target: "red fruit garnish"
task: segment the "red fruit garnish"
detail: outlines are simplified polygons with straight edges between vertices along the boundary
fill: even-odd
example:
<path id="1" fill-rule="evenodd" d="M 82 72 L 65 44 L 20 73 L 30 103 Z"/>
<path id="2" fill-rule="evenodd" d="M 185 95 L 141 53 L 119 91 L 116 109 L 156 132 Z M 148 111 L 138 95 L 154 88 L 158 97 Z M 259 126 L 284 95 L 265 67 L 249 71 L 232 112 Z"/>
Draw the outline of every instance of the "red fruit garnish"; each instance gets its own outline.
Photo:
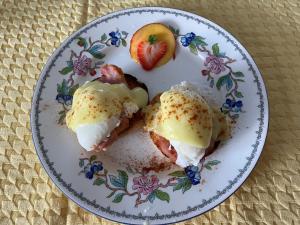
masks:
<path id="1" fill-rule="evenodd" d="M 138 58 L 139 61 L 142 67 L 146 70 L 150 70 L 154 68 L 161 58 L 165 55 L 167 51 L 167 47 L 168 47 L 166 42 L 160 41 L 156 42 L 156 39 L 150 39 L 151 35 L 150 35 L 148 43 L 147 41 L 143 41 L 138 44 L 137 54 Z"/>

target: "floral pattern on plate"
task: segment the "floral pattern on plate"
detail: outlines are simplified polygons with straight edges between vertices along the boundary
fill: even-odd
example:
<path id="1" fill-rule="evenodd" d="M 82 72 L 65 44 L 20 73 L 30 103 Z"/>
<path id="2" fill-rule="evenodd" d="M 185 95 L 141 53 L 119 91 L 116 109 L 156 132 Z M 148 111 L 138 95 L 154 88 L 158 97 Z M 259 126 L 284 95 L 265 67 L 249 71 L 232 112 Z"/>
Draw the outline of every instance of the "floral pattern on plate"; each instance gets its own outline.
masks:
<path id="1" fill-rule="evenodd" d="M 234 71 L 230 65 L 237 61 L 228 56 L 227 56 L 225 52 L 221 52 L 218 43 L 213 44 L 210 49 L 205 41 L 204 37 L 197 35 L 193 32 L 191 32 L 184 34 L 180 34 L 179 29 L 169 26 L 174 35 L 176 39 L 180 39 L 180 42 L 183 47 L 189 48 L 190 52 L 195 55 L 199 55 L 201 53 L 205 53 L 206 57 L 204 63 L 204 68 L 201 72 L 202 76 L 206 76 L 210 87 L 212 88 L 216 87 L 219 91 L 224 87 L 226 91 L 226 100 L 222 106 L 221 111 L 226 114 L 234 121 L 239 117 L 239 113 L 244 111 L 242 111 L 243 104 L 241 99 L 244 97 L 242 93 L 239 89 L 240 82 L 244 82 L 244 74 L 240 71 Z"/>
<path id="2" fill-rule="evenodd" d="M 79 84 L 75 84 L 74 76 L 85 76 L 89 74 L 90 76 L 94 76 L 97 74 L 97 70 L 104 62 L 105 55 L 102 50 L 106 47 L 110 47 L 113 46 L 118 47 L 121 45 L 126 48 L 127 44 L 126 39 L 129 34 L 125 31 L 119 31 L 118 29 L 115 31 L 111 31 L 108 35 L 104 33 L 101 35 L 100 39 L 94 41 L 90 38 L 79 37 L 75 39 L 76 42 L 80 49 L 80 52 L 72 50 L 71 51 L 69 59 L 66 63 L 67 65 L 59 71 L 60 74 L 68 78 L 62 80 L 61 84 L 57 84 L 57 93 L 56 98 L 57 102 L 62 105 L 62 110 L 59 111 L 59 115 L 58 124 L 64 124 L 64 120 L 66 113 L 69 109 L 69 107 L 72 103 L 73 95 L 76 90 L 79 86 Z"/>
<path id="3" fill-rule="evenodd" d="M 87 179 L 93 180 L 93 185 L 99 186 L 103 186 L 106 190 L 111 192 L 107 196 L 107 198 L 111 198 L 113 203 L 120 203 L 123 199 L 126 196 L 135 198 L 135 207 L 137 207 L 141 204 L 148 202 L 152 203 L 157 199 L 163 201 L 170 202 L 169 188 L 172 187 L 173 192 L 181 190 L 182 194 L 189 190 L 194 186 L 199 185 L 201 180 L 201 171 L 204 169 L 211 170 L 221 162 L 217 160 L 212 160 L 205 163 L 203 159 L 200 163 L 200 167 L 194 166 L 189 166 L 182 170 L 175 171 L 169 174 L 169 177 L 166 182 L 160 181 L 157 175 L 139 171 L 135 171 L 129 167 L 125 170 L 117 170 L 117 175 L 112 173 L 105 169 L 102 162 L 97 160 L 97 155 L 93 155 L 88 158 L 79 158 L 79 166 L 82 168 L 78 175 L 84 174 Z M 132 177 L 132 181 L 129 183 L 129 177 Z M 128 176 L 128 172 L 133 175 Z"/>

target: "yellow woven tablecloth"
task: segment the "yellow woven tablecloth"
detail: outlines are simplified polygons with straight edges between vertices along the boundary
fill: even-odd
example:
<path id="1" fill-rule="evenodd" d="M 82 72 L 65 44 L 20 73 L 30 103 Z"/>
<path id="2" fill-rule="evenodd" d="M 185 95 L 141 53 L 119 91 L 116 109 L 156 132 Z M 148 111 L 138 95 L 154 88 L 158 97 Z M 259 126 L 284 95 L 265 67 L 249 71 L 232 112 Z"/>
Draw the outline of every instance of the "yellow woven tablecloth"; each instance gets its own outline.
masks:
<path id="1" fill-rule="evenodd" d="M 96 17 L 124 8 L 143 6 L 161 6 L 178 8 L 201 15 L 219 24 L 238 38 L 245 47 L 250 51 L 263 75 L 268 90 L 270 110 L 270 124 L 268 138 L 260 160 L 253 172 L 242 187 L 231 197 L 213 210 L 195 219 L 181 223 L 186 225 L 201 224 L 300 224 L 300 100 L 300 1 L 268 0 L 245 1 L 179 0 L 133 0 L 119 1 L 115 0 L 47 1 L 6 1 L 0 1 L 0 165 L 0 225 L 17 224 L 113 224 L 107 220 L 98 218 L 75 205 L 64 196 L 49 179 L 38 160 L 32 143 L 29 119 L 29 113 L 34 86 L 44 64 L 52 52 L 70 34 Z"/>

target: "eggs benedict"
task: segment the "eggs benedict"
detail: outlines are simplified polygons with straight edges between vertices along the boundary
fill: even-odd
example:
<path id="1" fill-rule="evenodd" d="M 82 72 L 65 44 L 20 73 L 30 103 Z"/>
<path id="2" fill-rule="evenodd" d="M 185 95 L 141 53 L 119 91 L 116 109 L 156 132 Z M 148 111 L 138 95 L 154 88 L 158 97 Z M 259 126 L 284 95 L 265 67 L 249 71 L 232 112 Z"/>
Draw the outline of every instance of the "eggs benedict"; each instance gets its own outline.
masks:
<path id="1" fill-rule="evenodd" d="M 76 90 L 73 97 L 72 109 L 66 114 L 66 126 L 76 133 L 78 141 L 82 147 L 89 151 L 96 150 L 101 151 L 106 149 L 119 135 L 130 127 L 130 122 L 138 113 L 141 108 L 147 105 L 148 101 L 148 95 L 146 86 L 138 81 L 132 76 L 124 73 L 119 67 L 112 65 L 106 65 L 101 68 L 101 77 L 89 82 L 87 82 Z"/>
<path id="2" fill-rule="evenodd" d="M 181 84 L 171 87 L 171 89 L 155 97 L 150 104 L 145 110 L 145 128 L 150 134 L 151 139 L 161 152 L 171 159 L 175 163 L 181 167 L 185 167 L 191 165 L 198 165 L 199 162 L 205 155 L 210 154 L 217 144 L 219 142 L 229 137 L 229 128 L 227 118 L 218 110 L 208 105 L 207 101 L 202 97 L 194 86 L 186 82 L 182 82 Z"/>

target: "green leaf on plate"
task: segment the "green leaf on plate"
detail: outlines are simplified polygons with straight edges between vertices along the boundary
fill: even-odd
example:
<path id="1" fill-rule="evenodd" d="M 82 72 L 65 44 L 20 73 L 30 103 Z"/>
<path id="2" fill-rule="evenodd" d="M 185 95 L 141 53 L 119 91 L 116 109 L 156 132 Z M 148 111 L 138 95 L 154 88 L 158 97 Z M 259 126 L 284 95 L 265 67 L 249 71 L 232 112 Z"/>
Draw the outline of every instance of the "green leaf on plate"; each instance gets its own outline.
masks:
<path id="1" fill-rule="evenodd" d="M 191 181 L 189 179 L 185 179 L 184 185 L 183 185 L 182 189 L 182 193 L 184 193 L 190 189 L 191 189 L 192 185 Z"/>
<path id="2" fill-rule="evenodd" d="M 117 194 L 116 194 L 113 200 L 114 203 L 118 203 L 122 201 L 123 197 L 125 194 L 123 193 L 119 193 Z"/>
<path id="3" fill-rule="evenodd" d="M 182 182 L 178 182 L 173 188 L 173 191 L 176 191 L 182 189 L 183 185 L 184 187 L 184 182 L 180 181 Z"/>
<path id="4" fill-rule="evenodd" d="M 220 163 L 222 161 L 216 160 L 210 160 L 212 161 L 208 161 L 208 164 L 212 165 L 216 165 Z"/>
<path id="5" fill-rule="evenodd" d="M 228 92 L 233 86 L 233 82 L 230 76 L 229 75 L 226 81 L 226 88 Z"/>
<path id="6" fill-rule="evenodd" d="M 216 56 L 220 55 L 219 54 L 219 47 L 217 43 L 216 43 L 212 46 L 213 54 Z"/>
<path id="7" fill-rule="evenodd" d="M 210 160 L 212 161 L 208 161 L 204 166 L 206 169 L 211 170 L 212 170 L 212 167 L 219 164 L 221 161 L 217 160 Z"/>
<path id="8" fill-rule="evenodd" d="M 149 197 L 147 197 L 150 202 L 151 202 L 152 204 L 155 199 L 155 191 L 152 192 L 152 193 L 147 196 Z"/>
<path id="9" fill-rule="evenodd" d="M 225 75 L 219 78 L 216 84 L 217 89 L 220 90 L 223 85 L 226 84 L 228 79 L 230 79 L 229 76 L 229 74 Z"/>
<path id="10" fill-rule="evenodd" d="M 70 94 L 69 93 L 69 88 L 67 82 L 67 80 L 63 79 L 61 86 L 61 94 L 66 95 Z"/>
<path id="11" fill-rule="evenodd" d="M 222 86 L 226 84 L 226 88 L 228 92 L 233 86 L 233 82 L 231 77 L 228 73 L 227 75 L 225 75 L 219 78 L 216 84 L 217 89 L 220 90 Z"/>
<path id="12" fill-rule="evenodd" d="M 189 48 L 192 53 L 196 55 L 198 55 L 198 51 L 196 45 L 192 42 L 191 44 L 190 42 Z"/>
<path id="13" fill-rule="evenodd" d="M 196 45 L 206 46 L 207 44 L 204 40 L 204 38 L 200 36 L 196 36 L 194 40 L 192 42 Z"/>
<path id="14" fill-rule="evenodd" d="M 109 178 L 112 185 L 119 188 L 123 188 L 123 189 L 125 188 L 124 181 L 119 178 L 117 178 L 117 177 L 113 175 L 109 175 Z"/>
<path id="15" fill-rule="evenodd" d="M 62 88 L 60 84 L 57 84 L 57 91 L 59 94 L 62 93 Z"/>
<path id="16" fill-rule="evenodd" d="M 103 34 L 102 35 L 100 39 L 101 42 L 102 40 L 102 42 L 106 40 L 107 39 L 107 35 L 105 33 Z"/>
<path id="17" fill-rule="evenodd" d="M 204 167 L 209 170 L 212 170 L 211 166 L 207 164 L 205 164 Z"/>
<path id="18" fill-rule="evenodd" d="M 79 84 L 77 84 L 73 86 L 69 89 L 69 95 L 73 96 L 75 92 L 79 87 Z"/>
<path id="19" fill-rule="evenodd" d="M 171 173 L 170 172 L 169 176 L 180 177 L 185 177 L 186 175 L 187 174 L 183 171 L 175 171 Z"/>
<path id="20" fill-rule="evenodd" d="M 244 77 L 244 74 L 242 72 L 238 71 L 239 72 L 233 72 L 233 75 L 236 77 Z"/>
<path id="21" fill-rule="evenodd" d="M 98 178 L 94 180 L 93 185 L 95 185 L 99 186 L 105 183 L 104 179 L 100 178 Z"/>
<path id="22" fill-rule="evenodd" d="M 167 201 L 169 204 L 170 198 L 170 197 L 168 193 L 162 191 L 157 189 L 156 191 L 155 189 L 155 196 L 159 199 L 163 201 Z"/>
<path id="23" fill-rule="evenodd" d="M 127 43 L 125 39 L 121 39 L 122 45 L 124 47 L 128 46 L 127 45 Z"/>
<path id="24" fill-rule="evenodd" d="M 237 98 L 243 98 L 244 97 L 242 93 L 238 91 L 235 91 L 234 94 Z"/>
<path id="25" fill-rule="evenodd" d="M 69 67 L 64 67 L 63 69 L 59 71 L 60 74 L 65 75 L 71 72 L 72 70 L 73 72 L 73 67 L 71 67 L 67 66 Z"/>
<path id="26" fill-rule="evenodd" d="M 105 54 L 104 54 L 100 52 L 97 52 L 92 54 L 95 58 L 100 59 L 101 59 L 105 57 Z"/>
<path id="27" fill-rule="evenodd" d="M 105 53 L 104 55 L 101 51 L 101 48 L 102 50 L 105 46 L 101 44 L 100 45 L 96 45 L 92 47 L 92 48 L 88 50 L 89 53 L 93 55 L 93 57 L 98 58 L 96 59 L 101 59 L 105 57 Z"/>
<path id="28" fill-rule="evenodd" d="M 122 181 L 123 187 L 127 187 L 128 180 L 128 176 L 126 172 L 122 170 L 118 170 L 119 181 L 120 179 L 121 183 Z"/>

